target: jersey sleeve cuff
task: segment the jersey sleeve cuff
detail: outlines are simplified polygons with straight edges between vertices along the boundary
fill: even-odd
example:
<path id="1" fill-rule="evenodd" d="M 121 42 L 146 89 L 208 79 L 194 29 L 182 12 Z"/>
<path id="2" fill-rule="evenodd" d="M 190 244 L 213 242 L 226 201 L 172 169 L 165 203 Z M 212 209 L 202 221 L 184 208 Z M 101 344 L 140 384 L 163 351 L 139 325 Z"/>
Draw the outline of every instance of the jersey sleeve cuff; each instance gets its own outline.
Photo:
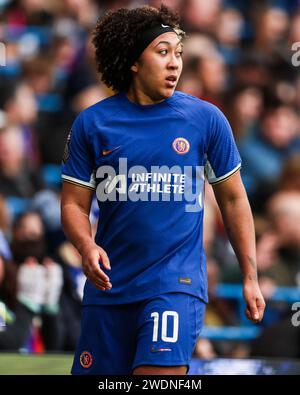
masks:
<path id="1" fill-rule="evenodd" d="M 89 188 L 95 190 L 96 186 L 95 183 L 91 182 L 82 181 L 82 180 L 69 176 L 62 174 L 61 178 L 63 179 L 61 180 L 77 185 Z"/>
<path id="2" fill-rule="evenodd" d="M 212 185 L 219 183 L 224 181 L 230 177 L 239 170 L 240 170 L 241 166 L 241 163 L 239 163 L 236 167 L 229 172 L 219 177 L 210 177 L 208 178 L 208 182 Z"/>

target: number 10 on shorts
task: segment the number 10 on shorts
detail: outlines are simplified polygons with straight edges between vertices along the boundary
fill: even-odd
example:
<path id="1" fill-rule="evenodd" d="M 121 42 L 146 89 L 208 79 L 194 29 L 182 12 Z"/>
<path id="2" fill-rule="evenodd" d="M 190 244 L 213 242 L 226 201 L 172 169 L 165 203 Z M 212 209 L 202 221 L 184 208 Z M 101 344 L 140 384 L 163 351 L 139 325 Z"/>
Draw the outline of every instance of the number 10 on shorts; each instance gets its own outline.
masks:
<path id="1" fill-rule="evenodd" d="M 178 313 L 174 311 L 164 311 L 162 315 L 161 315 L 157 312 L 152 312 L 151 314 L 151 318 L 152 316 L 154 320 L 153 331 L 153 336 L 152 341 L 157 343 L 158 339 L 158 331 L 160 319 L 161 319 L 161 340 L 165 342 L 169 342 L 173 343 L 177 342 L 178 338 L 179 318 Z M 172 317 L 173 319 L 173 325 L 172 336 L 167 336 L 168 332 L 167 328 L 168 324 L 168 317 Z"/>

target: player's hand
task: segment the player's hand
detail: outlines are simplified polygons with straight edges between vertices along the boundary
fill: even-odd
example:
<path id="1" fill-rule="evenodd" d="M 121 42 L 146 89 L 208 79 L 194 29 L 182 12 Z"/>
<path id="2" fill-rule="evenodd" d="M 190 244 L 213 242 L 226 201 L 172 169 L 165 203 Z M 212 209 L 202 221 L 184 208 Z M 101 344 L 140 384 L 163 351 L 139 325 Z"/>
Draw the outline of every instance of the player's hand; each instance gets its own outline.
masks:
<path id="1" fill-rule="evenodd" d="M 93 283 L 96 288 L 104 291 L 112 288 L 109 277 L 101 269 L 99 263 L 102 263 L 103 267 L 108 270 L 111 270 L 109 259 L 106 252 L 100 247 L 96 243 L 92 243 L 81 247 L 80 252 L 82 257 L 82 261 L 83 271 L 87 278 Z"/>
<path id="2" fill-rule="evenodd" d="M 258 284 L 257 279 L 248 279 L 244 281 L 243 292 L 244 297 L 246 304 L 245 314 L 247 318 L 255 323 L 260 322 L 263 318 L 264 311 L 266 305 Z"/>

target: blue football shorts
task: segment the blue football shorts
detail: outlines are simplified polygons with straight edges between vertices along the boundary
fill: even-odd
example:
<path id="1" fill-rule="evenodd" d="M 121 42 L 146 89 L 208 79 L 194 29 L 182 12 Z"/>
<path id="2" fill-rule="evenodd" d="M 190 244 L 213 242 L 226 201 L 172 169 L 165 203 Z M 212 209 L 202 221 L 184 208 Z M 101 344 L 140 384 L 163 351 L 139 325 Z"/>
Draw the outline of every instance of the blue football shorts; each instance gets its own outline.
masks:
<path id="1" fill-rule="evenodd" d="M 136 367 L 143 365 L 166 366 L 179 366 L 186 365 L 188 370 L 193 351 L 204 322 L 205 308 L 205 303 L 197 297 L 183 293 L 166 293 L 140 302 L 118 305 L 94 305 L 82 306 L 81 334 L 76 350 L 71 374 L 80 375 L 100 374 L 107 375 L 130 375 Z"/>

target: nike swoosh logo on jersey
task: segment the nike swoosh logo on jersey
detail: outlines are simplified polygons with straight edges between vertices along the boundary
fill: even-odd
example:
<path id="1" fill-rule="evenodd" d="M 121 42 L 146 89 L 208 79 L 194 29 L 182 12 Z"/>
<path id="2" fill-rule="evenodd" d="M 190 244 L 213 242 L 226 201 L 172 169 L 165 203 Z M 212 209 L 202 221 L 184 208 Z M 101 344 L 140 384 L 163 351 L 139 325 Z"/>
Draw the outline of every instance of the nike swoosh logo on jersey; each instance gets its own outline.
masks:
<path id="1" fill-rule="evenodd" d="M 170 26 L 162 24 L 160 25 L 164 28 L 166 28 L 170 27 Z"/>
<path id="2" fill-rule="evenodd" d="M 102 153 L 103 156 L 106 156 L 117 150 L 121 148 L 121 146 L 119 146 L 112 149 L 108 150 L 103 150 Z"/>

